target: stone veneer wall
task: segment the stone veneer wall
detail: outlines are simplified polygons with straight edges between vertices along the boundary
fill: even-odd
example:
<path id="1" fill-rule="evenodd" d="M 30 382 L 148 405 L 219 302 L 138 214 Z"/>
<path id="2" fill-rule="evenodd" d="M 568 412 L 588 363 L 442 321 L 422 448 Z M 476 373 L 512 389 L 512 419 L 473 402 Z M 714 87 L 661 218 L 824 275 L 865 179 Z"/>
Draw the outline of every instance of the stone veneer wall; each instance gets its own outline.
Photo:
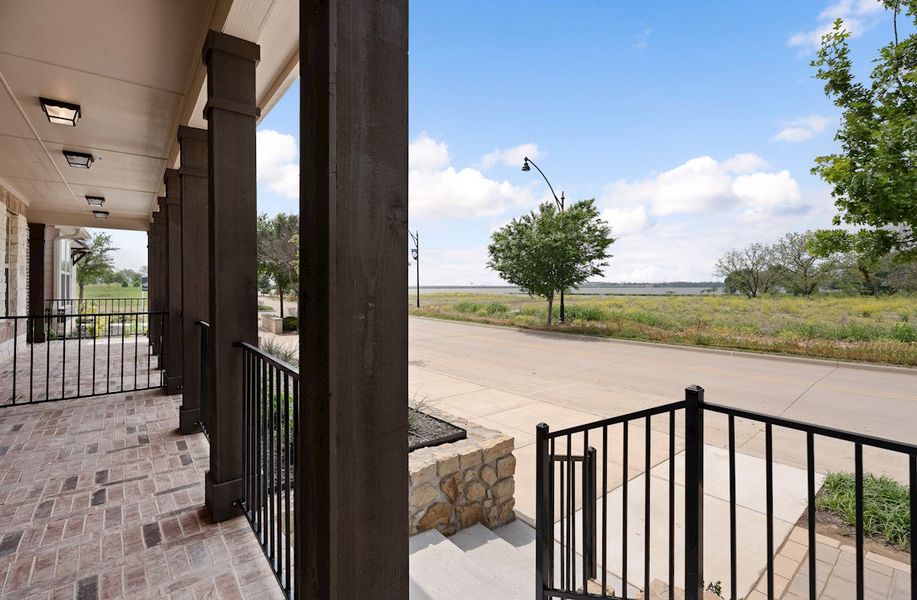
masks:
<path id="1" fill-rule="evenodd" d="M 411 535 L 434 528 L 447 536 L 461 529 L 480 523 L 492 529 L 514 520 L 514 475 L 516 463 L 513 438 L 470 422 L 425 407 L 424 411 L 467 430 L 467 439 L 435 447 L 418 449 L 409 454 L 409 498 L 408 527 Z"/>

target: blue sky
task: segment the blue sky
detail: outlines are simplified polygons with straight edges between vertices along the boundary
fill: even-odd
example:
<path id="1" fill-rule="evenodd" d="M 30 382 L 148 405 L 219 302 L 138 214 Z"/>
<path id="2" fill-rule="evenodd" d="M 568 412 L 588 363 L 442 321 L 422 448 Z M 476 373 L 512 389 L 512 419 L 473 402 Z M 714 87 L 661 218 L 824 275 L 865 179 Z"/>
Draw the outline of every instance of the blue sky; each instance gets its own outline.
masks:
<path id="1" fill-rule="evenodd" d="M 491 231 L 550 197 L 537 172 L 521 173 L 521 157 L 528 153 L 569 200 L 595 198 L 618 239 L 604 279 L 611 281 L 699 280 L 712 278 L 713 262 L 726 251 L 754 241 L 771 242 L 784 233 L 828 226 L 834 211 L 826 185 L 809 173 L 815 156 L 833 151 L 838 115 L 809 66 L 820 33 L 839 15 L 854 33 L 853 57 L 864 76 L 877 49 L 891 38 L 891 18 L 875 0 L 668 3 L 511 1 L 447 3 L 417 0 L 410 6 L 410 228 L 421 231 L 423 284 L 499 284 L 498 276 L 486 269 L 486 247 Z M 298 83 L 259 124 L 259 211 L 271 213 L 298 211 Z"/>

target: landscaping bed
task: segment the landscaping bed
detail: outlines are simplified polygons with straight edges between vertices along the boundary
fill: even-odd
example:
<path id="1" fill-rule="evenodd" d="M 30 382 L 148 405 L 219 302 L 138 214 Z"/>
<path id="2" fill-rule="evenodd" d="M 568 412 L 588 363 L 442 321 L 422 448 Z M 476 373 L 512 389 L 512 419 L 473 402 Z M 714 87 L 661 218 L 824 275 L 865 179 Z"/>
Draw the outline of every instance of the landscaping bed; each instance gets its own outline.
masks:
<path id="1" fill-rule="evenodd" d="M 409 452 L 426 447 L 432 447 L 465 439 L 467 435 L 466 430 L 414 408 L 409 408 L 409 425 L 408 440 Z"/>

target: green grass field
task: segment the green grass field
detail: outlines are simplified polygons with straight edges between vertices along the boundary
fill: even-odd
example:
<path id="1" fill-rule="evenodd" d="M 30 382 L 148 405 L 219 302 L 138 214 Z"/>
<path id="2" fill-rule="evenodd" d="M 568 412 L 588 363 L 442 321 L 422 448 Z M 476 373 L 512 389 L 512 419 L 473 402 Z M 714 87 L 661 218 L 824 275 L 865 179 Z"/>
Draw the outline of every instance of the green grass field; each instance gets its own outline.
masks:
<path id="1" fill-rule="evenodd" d="M 86 285 L 84 289 L 84 299 L 109 298 L 138 298 L 143 297 L 144 293 L 142 293 L 140 287 L 123 287 L 119 284 L 94 284 L 90 285 Z"/>
<path id="2" fill-rule="evenodd" d="M 917 296 L 865 297 L 818 296 L 810 298 L 779 296 L 752 299 L 728 296 L 587 296 L 569 295 L 566 301 L 567 324 L 553 326 L 556 330 L 626 339 L 773 353 L 842 360 L 917 366 Z M 413 308 L 413 296 L 409 296 L 410 313 L 414 315 L 542 329 L 546 318 L 546 302 L 521 295 L 435 293 L 422 296 L 420 309 Z M 555 301 L 555 319 L 559 309 Z"/>

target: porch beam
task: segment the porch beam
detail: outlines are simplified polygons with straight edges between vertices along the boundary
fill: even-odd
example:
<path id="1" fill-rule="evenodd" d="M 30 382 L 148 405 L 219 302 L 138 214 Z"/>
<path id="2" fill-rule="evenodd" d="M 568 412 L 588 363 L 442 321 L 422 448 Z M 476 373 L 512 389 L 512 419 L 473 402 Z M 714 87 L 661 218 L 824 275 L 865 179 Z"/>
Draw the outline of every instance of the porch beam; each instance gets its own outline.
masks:
<path id="1" fill-rule="evenodd" d="M 407 463 L 407 313 L 405 306 L 407 227 L 407 35 L 408 25 L 407 0 L 300 0 L 301 105 L 300 110 L 300 341 L 301 397 L 297 416 L 296 509 L 303 528 L 296 533 L 294 556 L 302 557 L 295 578 L 305 599 L 342 599 L 361 597 L 371 589 L 375 598 L 397 599 L 408 598 Z"/>
<path id="2" fill-rule="evenodd" d="M 166 394 L 176 395 L 182 392 L 182 276 L 182 227 L 181 190 L 178 169 L 167 169 L 164 178 L 166 195 L 160 205 L 165 207 L 165 220 L 164 227 L 166 234 L 164 267 L 168 274 L 167 295 L 165 299 L 165 307 L 166 313 L 164 342 L 165 346 L 164 377 Z"/>
<path id="3" fill-rule="evenodd" d="M 182 244 L 181 277 L 182 281 L 181 298 L 182 328 L 182 404 L 179 410 L 179 429 L 184 435 L 196 431 L 200 422 L 201 384 L 200 327 L 195 323 L 209 320 L 209 240 L 207 171 L 208 167 L 207 130 L 182 126 L 177 133 L 180 148 L 181 228 Z"/>
<path id="4" fill-rule="evenodd" d="M 255 71 L 260 55 L 259 45 L 215 31 L 209 31 L 204 48 L 204 59 L 207 69 L 207 102 L 204 115 L 208 122 L 209 175 L 208 179 L 209 261 L 209 314 L 211 326 L 210 376 L 211 410 L 208 420 L 210 424 L 210 467 L 205 480 L 205 503 L 214 521 L 222 521 L 239 514 L 238 501 L 242 495 L 243 455 L 243 376 L 242 351 L 233 345 L 242 341 L 257 345 L 256 178 L 255 155 L 257 109 L 255 91 Z"/>

